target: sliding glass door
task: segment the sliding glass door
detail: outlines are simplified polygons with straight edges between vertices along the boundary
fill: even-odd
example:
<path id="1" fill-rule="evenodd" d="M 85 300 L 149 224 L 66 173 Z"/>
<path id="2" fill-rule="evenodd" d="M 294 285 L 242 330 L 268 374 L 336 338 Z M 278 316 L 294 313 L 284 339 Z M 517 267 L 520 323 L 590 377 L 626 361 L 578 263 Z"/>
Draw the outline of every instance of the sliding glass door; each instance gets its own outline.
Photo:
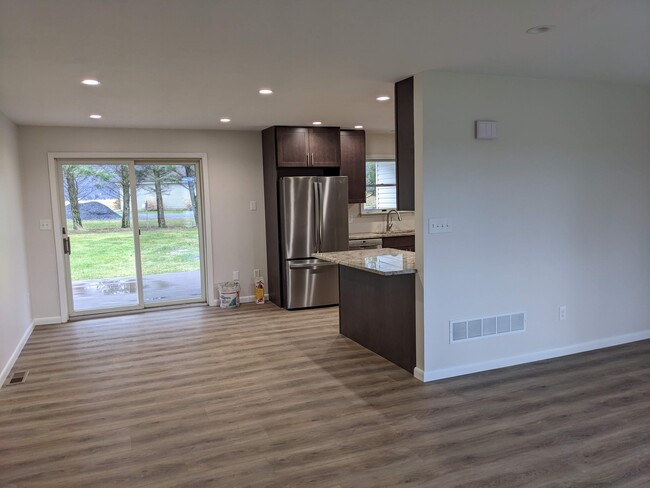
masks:
<path id="1" fill-rule="evenodd" d="M 65 161 L 58 164 L 62 199 L 61 208 L 66 220 L 63 229 L 63 246 L 70 316 L 109 311 L 130 310 L 153 306 L 205 301 L 203 263 L 202 214 L 198 163 L 194 161 L 167 162 L 163 161 Z"/>
<path id="2" fill-rule="evenodd" d="M 203 297 L 201 265 L 200 212 L 197 191 L 197 163 L 175 164 L 157 163 L 135 164 L 138 217 L 140 229 L 140 242 L 144 300 L 145 304 L 197 300 Z"/>
<path id="3" fill-rule="evenodd" d="M 81 313 L 103 309 L 127 309 L 138 307 L 140 303 L 135 252 L 135 238 L 131 224 L 132 220 L 129 194 L 130 182 L 129 164 L 117 162 L 96 164 L 61 164 L 60 170 L 63 192 L 63 214 L 66 218 L 64 229 L 64 249 L 67 259 L 69 302 L 72 311 Z"/>

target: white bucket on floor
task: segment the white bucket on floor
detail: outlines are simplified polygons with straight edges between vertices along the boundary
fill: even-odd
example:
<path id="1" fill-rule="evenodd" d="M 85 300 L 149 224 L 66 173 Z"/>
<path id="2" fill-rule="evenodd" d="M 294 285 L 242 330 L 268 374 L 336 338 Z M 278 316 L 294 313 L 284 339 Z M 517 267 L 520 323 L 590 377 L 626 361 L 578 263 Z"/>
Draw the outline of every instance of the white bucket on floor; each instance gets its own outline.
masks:
<path id="1" fill-rule="evenodd" d="M 235 308 L 239 306 L 240 302 L 240 286 L 239 282 L 233 281 L 228 282 L 223 282 L 218 284 L 218 288 L 220 304 L 220 308 Z"/>

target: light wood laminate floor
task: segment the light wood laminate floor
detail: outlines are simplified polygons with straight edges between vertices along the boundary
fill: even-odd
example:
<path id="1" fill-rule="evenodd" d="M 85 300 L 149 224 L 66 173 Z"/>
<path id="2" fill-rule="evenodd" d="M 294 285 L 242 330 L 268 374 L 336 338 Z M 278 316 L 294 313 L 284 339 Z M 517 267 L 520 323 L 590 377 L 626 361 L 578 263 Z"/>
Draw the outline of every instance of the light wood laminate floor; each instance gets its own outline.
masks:
<path id="1" fill-rule="evenodd" d="M 65 325 L 37 327 L 13 369 L 31 371 L 25 384 L 0 388 L 0 487 L 246 487 L 376 487 L 386 486 L 465 487 L 650 486 L 650 341 L 424 385 L 393 364 L 338 335 L 338 312 L 336 308 L 288 312 L 271 305 L 249 305 L 233 310 L 194 308 L 89 320 Z"/>

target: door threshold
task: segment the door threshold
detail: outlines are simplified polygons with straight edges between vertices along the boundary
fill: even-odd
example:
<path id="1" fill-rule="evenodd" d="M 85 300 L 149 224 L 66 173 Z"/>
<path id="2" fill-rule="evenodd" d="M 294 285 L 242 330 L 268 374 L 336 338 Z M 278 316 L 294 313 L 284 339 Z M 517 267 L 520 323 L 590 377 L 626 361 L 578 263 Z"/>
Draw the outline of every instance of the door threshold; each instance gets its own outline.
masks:
<path id="1" fill-rule="evenodd" d="M 201 302 L 197 303 L 177 304 L 164 306 L 148 307 L 148 308 L 110 312 L 105 312 L 93 314 L 70 316 L 68 322 L 74 322 L 90 319 L 107 318 L 125 316 L 156 311 L 171 310 L 189 308 L 208 307 L 209 305 L 205 302 Z"/>

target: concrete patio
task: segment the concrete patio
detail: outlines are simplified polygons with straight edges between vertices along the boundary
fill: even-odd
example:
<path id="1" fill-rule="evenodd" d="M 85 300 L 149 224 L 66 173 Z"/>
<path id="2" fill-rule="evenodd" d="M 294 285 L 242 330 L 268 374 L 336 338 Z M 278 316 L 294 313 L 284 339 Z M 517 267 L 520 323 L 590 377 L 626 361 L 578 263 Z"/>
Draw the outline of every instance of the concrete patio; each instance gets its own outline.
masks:
<path id="1" fill-rule="evenodd" d="M 117 277 L 97 280 L 79 280 L 72 283 L 74 307 L 75 312 L 94 310 L 100 310 L 127 307 L 134 307 L 138 305 L 138 295 L 136 277 Z M 202 298 L 202 288 L 200 271 L 196 271 L 149 275 L 143 276 L 144 304 L 161 303 L 182 300 L 194 300 Z"/>

